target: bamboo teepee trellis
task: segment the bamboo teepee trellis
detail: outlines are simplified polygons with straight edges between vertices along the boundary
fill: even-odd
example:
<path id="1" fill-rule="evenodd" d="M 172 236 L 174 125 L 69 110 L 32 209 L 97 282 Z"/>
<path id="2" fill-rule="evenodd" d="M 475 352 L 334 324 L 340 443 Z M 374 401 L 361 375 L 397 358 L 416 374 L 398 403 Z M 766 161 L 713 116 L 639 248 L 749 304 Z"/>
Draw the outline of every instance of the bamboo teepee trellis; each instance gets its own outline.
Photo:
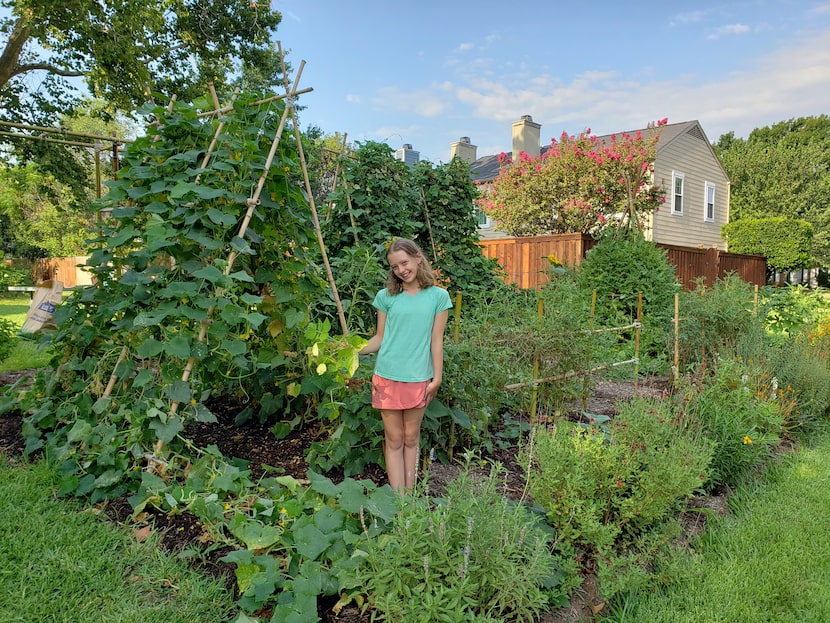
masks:
<path id="1" fill-rule="evenodd" d="M 248 106 L 262 106 L 283 98 L 286 104 L 283 110 L 268 153 L 255 187 L 246 201 L 246 209 L 235 236 L 243 239 L 257 208 L 286 125 L 290 117 L 293 125 L 304 184 L 310 205 L 314 227 L 343 333 L 348 333 L 345 317 L 328 257 L 312 192 L 294 105 L 297 96 L 313 90 L 309 88 L 301 90 L 297 89 L 306 61 L 301 61 L 292 85 L 289 80 L 281 46 L 279 52 L 283 73 L 285 93 L 251 102 Z M 198 112 L 199 117 L 214 116 L 218 121 L 210 144 L 200 165 L 205 169 L 217 147 L 225 125 L 220 116 L 233 110 L 233 106 L 221 106 L 212 84 L 209 88 L 214 110 Z M 129 357 L 129 349 L 125 346 L 120 353 L 103 393 L 103 397 L 109 397 L 113 392 L 119 377 L 119 367 Z M 154 446 L 153 455 L 147 455 L 149 469 L 163 468 L 167 464 L 161 457 L 165 442 L 159 439 Z M 216 307 L 215 303 L 208 308 L 205 319 L 201 321 L 196 341 L 202 344 L 206 341 L 211 319 Z M 187 360 L 181 373 L 181 382 L 188 382 L 196 364 L 196 359 L 192 354 Z M 238 254 L 236 247 L 229 251 L 225 262 L 224 275 L 231 276 Z M 171 398 L 168 411 L 168 416 L 175 416 L 180 406 L 180 401 Z M 222 295 L 223 289 L 218 286 L 213 297 L 218 300 Z M 171 111 L 175 98 L 173 98 L 167 109 Z M 196 184 L 200 183 L 200 176 L 196 176 Z"/>

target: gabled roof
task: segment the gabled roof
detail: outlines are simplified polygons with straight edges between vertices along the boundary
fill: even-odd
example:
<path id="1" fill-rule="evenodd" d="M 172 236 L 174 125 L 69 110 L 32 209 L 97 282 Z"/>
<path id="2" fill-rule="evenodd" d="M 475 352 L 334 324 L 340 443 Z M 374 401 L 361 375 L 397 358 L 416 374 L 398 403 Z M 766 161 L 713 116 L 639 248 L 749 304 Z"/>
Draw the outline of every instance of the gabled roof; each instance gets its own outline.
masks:
<path id="1" fill-rule="evenodd" d="M 660 136 L 656 149 L 657 155 L 679 137 L 687 134 L 703 141 L 709 149 L 714 160 L 728 179 L 728 176 L 723 168 L 701 126 L 697 120 L 668 124 L 659 128 Z M 494 180 L 499 175 L 500 167 L 498 155 L 488 155 L 477 159 L 470 167 L 473 182 L 486 182 Z M 632 135 L 639 131 L 644 134 L 652 130 L 649 127 L 640 129 L 614 133 L 618 135 L 625 133 Z M 597 136 L 597 140 L 601 142 L 610 142 L 611 133 L 606 135 Z M 511 151 L 506 151 L 507 162 L 511 162 L 512 156 Z M 542 155 L 549 149 L 550 145 L 541 146 Z"/>

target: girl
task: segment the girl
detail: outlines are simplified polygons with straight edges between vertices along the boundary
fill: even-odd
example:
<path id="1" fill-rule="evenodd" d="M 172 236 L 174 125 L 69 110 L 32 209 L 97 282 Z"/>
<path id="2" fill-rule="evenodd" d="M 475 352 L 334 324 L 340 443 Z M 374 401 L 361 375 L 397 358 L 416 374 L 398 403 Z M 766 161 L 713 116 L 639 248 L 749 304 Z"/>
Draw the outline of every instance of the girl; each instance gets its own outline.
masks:
<path id="1" fill-rule="evenodd" d="M 436 285 L 432 270 L 422 251 L 412 240 L 394 238 L 387 251 L 387 260 L 390 267 L 385 288 L 378 292 L 373 303 L 377 311 L 377 332 L 358 353 L 363 354 L 378 352 L 372 383 L 372 406 L 380 410 L 384 426 L 384 453 L 389 484 L 395 490 L 402 492 L 413 488 L 415 482 L 421 423 L 426 407 L 435 396 L 442 381 L 443 363 L 443 338 L 451 302 L 448 292 Z"/>

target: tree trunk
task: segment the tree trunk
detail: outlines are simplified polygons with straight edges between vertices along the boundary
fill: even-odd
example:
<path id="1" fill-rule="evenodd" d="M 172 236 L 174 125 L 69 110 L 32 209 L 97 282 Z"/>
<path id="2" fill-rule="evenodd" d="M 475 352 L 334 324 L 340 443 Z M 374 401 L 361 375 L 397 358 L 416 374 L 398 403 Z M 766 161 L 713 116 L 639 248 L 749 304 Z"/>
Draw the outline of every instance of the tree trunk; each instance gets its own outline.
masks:
<path id="1" fill-rule="evenodd" d="M 4 87 L 12 77 L 18 74 L 20 55 L 25 44 L 29 39 L 31 32 L 31 28 L 28 20 L 23 17 L 18 17 L 5 48 L 0 56 L 0 90 Z"/>

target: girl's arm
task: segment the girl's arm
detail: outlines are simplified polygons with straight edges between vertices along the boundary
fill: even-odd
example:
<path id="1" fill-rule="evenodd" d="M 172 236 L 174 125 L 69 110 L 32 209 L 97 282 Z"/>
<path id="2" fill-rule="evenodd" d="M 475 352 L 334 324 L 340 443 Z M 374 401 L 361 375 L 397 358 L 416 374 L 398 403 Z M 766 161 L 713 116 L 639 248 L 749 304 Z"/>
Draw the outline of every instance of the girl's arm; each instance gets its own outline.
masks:
<path id="1" fill-rule="evenodd" d="M 378 311 L 377 314 L 377 324 L 376 333 L 358 353 L 360 355 L 364 355 L 374 353 L 378 351 L 382 342 L 385 329 L 386 317 L 385 313 Z"/>
<path id="2" fill-rule="evenodd" d="M 445 310 L 435 315 L 431 336 L 431 354 L 434 371 L 433 378 L 427 386 L 426 395 L 426 400 L 427 404 L 435 397 L 442 382 L 443 368 L 443 344 L 444 334 L 448 319 L 448 310 Z"/>

